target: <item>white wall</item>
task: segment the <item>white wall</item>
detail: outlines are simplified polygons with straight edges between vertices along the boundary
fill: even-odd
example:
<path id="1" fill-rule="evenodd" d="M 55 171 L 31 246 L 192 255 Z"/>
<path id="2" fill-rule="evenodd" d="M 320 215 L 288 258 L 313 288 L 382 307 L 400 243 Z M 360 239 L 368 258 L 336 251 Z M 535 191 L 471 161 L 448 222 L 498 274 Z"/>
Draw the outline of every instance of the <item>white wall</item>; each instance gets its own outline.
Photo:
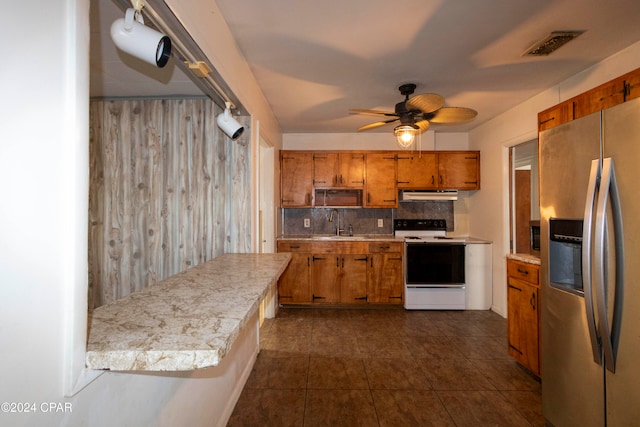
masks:
<path id="1" fill-rule="evenodd" d="M 468 200 L 470 234 L 493 241 L 493 264 L 494 276 L 492 309 L 506 317 L 506 278 L 505 255 L 509 253 L 508 194 L 508 147 L 537 138 L 537 113 L 563 101 L 628 72 L 640 67 L 640 42 L 632 46 L 616 54 L 596 65 L 545 91 L 470 132 L 469 137 L 469 149 L 481 150 L 481 190 L 471 195 Z"/>

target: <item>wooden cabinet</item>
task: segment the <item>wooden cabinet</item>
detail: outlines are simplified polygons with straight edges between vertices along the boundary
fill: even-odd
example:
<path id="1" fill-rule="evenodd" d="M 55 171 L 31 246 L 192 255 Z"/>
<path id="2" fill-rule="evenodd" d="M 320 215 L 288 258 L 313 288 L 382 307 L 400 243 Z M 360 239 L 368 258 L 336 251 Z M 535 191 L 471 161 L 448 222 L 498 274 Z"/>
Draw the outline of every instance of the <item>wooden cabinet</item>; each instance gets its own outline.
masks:
<path id="1" fill-rule="evenodd" d="M 508 327 L 508 353 L 521 364 L 540 377 L 540 332 L 540 305 L 539 266 L 508 258 L 507 266 Z"/>
<path id="2" fill-rule="evenodd" d="M 438 188 L 438 155 L 435 153 L 413 153 L 399 152 L 397 155 L 397 185 L 398 189 L 421 189 L 426 190 Z"/>
<path id="3" fill-rule="evenodd" d="M 474 190 L 480 189 L 480 151 L 428 151 L 422 152 L 386 151 L 348 151 L 340 152 L 318 151 L 281 151 L 281 207 L 285 208 L 339 206 L 361 206 L 367 208 L 394 208 L 398 206 L 397 194 L 399 189 L 437 190 L 441 189 Z"/>
<path id="4" fill-rule="evenodd" d="M 476 190 L 480 188 L 480 152 L 466 151 L 464 152 L 446 152 L 438 153 L 438 189 Z"/>
<path id="5" fill-rule="evenodd" d="M 313 185 L 317 188 L 332 188 L 336 187 L 347 188 L 363 188 L 364 184 L 364 153 L 351 153 L 319 152 L 313 154 Z"/>
<path id="6" fill-rule="evenodd" d="M 598 111 L 606 109 L 624 102 L 625 88 L 624 80 L 620 79 L 616 79 L 606 84 L 597 87 L 577 97 L 573 98 L 573 119 L 577 119 Z"/>
<path id="7" fill-rule="evenodd" d="M 445 189 L 476 190 L 480 188 L 480 155 L 478 151 L 462 151 L 458 152 L 449 152 L 397 153 L 397 189 L 444 190 Z"/>
<path id="8" fill-rule="evenodd" d="M 382 303 L 401 304 L 403 301 L 404 288 L 403 283 L 403 262 L 402 253 L 403 247 L 402 243 L 383 242 L 369 244 L 369 262 L 367 288 L 367 299 L 369 303 Z"/>
<path id="9" fill-rule="evenodd" d="M 573 120 L 573 101 L 567 101 L 543 111 L 538 114 L 538 129 L 541 131 L 560 125 L 569 121 Z"/>
<path id="10" fill-rule="evenodd" d="M 640 96 L 640 69 L 637 69 L 605 83 L 543 111 L 538 114 L 538 131 L 540 132 L 592 113 L 606 109 Z"/>
<path id="11" fill-rule="evenodd" d="M 278 283 L 278 299 L 281 304 L 303 304 L 312 302 L 311 283 L 311 255 L 310 251 L 311 247 L 309 243 L 301 242 L 288 241 L 278 243 L 278 252 L 292 252 L 292 257 L 288 266 L 281 276 Z"/>
<path id="12" fill-rule="evenodd" d="M 292 261 L 281 277 L 278 286 L 279 304 L 359 304 L 374 303 L 399 304 L 403 303 L 402 256 L 403 244 L 399 242 L 375 242 L 369 241 L 325 242 L 298 240 L 287 240 L 278 242 L 278 252 L 292 252 Z"/>
<path id="13" fill-rule="evenodd" d="M 296 152 L 286 151 L 281 153 L 281 207 L 308 207 L 312 206 L 313 178 L 313 156 L 312 152 Z"/>
<path id="14" fill-rule="evenodd" d="M 390 208 L 397 207 L 396 167 L 396 155 L 392 152 L 384 152 L 380 153 L 367 153 L 365 157 L 366 182 L 365 189 L 366 194 L 364 202 L 365 207 L 376 208 Z"/>

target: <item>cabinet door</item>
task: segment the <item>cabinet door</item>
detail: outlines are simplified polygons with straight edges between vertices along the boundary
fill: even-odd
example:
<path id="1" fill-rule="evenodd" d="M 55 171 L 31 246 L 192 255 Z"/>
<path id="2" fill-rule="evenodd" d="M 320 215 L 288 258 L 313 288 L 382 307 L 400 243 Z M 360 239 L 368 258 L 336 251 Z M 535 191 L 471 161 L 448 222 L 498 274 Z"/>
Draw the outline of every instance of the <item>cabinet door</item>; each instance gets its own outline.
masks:
<path id="1" fill-rule="evenodd" d="M 299 253 L 294 253 L 288 266 L 281 276 L 278 283 L 278 301 L 282 304 L 287 304 L 310 303 L 311 299 L 310 272 L 310 262 L 311 254 Z"/>
<path id="2" fill-rule="evenodd" d="M 509 353 L 513 357 L 520 363 L 538 375 L 540 374 L 539 363 L 539 332 L 538 328 L 539 310 L 538 305 L 539 299 L 538 288 L 530 285 L 522 281 L 509 277 L 508 280 L 508 333 Z"/>
<path id="3" fill-rule="evenodd" d="M 399 189 L 438 189 L 438 183 L 437 177 L 438 173 L 437 162 L 437 153 L 426 153 L 412 154 L 398 153 L 397 158 L 397 185 Z"/>
<path id="4" fill-rule="evenodd" d="M 336 303 L 340 301 L 339 273 L 340 273 L 340 256 L 329 254 L 314 254 L 312 257 L 312 270 L 311 274 L 312 290 L 312 302 L 317 303 Z"/>
<path id="5" fill-rule="evenodd" d="M 538 115 L 538 128 L 539 132 L 546 130 L 567 122 L 573 120 L 573 101 L 566 101 L 540 113 Z"/>
<path id="6" fill-rule="evenodd" d="M 339 159 L 338 153 L 315 153 L 313 156 L 313 185 L 318 188 L 329 187 L 333 187 L 337 185 L 338 158 Z"/>
<path id="7" fill-rule="evenodd" d="M 438 156 L 438 168 L 439 172 L 438 183 L 440 189 L 476 190 L 480 188 L 479 165 L 479 152 L 470 151 L 472 152 L 460 152 L 440 153 Z"/>
<path id="8" fill-rule="evenodd" d="M 312 205 L 312 179 L 313 181 L 312 157 L 312 153 L 286 152 L 281 152 L 281 207 L 304 207 Z"/>
<path id="9" fill-rule="evenodd" d="M 339 164 L 337 180 L 339 186 L 353 188 L 363 188 L 364 184 L 364 153 L 345 153 L 339 155 Z"/>
<path id="10" fill-rule="evenodd" d="M 403 269 L 401 253 L 379 253 L 370 255 L 368 278 L 368 301 L 371 303 L 384 303 L 401 304 L 403 301 Z"/>
<path id="11" fill-rule="evenodd" d="M 382 208 L 397 207 L 396 168 L 396 162 L 395 155 L 391 153 L 368 153 L 365 157 L 366 179 L 366 190 L 365 207 L 378 207 Z"/>
<path id="12" fill-rule="evenodd" d="M 340 302 L 352 304 L 367 302 L 367 265 L 368 259 L 367 255 L 346 254 L 341 256 L 340 289 Z"/>

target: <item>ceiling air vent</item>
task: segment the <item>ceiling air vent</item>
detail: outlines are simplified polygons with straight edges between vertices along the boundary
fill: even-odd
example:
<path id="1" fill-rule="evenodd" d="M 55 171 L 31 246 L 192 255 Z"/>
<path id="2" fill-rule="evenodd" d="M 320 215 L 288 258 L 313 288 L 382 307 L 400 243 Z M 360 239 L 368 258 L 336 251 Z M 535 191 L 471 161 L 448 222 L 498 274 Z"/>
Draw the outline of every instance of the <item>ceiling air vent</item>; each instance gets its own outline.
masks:
<path id="1" fill-rule="evenodd" d="M 550 54 L 565 44 L 582 34 L 585 31 L 554 31 L 540 41 L 536 43 L 524 52 L 522 56 L 545 56 Z"/>

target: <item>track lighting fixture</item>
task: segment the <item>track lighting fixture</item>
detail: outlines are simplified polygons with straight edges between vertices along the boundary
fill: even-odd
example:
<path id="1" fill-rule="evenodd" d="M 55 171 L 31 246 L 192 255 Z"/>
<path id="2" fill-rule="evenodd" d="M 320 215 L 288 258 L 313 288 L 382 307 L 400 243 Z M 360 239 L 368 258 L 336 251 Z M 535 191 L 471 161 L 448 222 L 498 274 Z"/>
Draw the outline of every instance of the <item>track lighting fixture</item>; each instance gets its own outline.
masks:
<path id="1" fill-rule="evenodd" d="M 130 8 L 126 10 L 124 18 L 120 18 L 114 21 L 110 30 L 112 39 L 116 46 L 123 51 L 160 68 L 164 67 L 168 62 L 171 52 L 171 41 L 169 37 L 151 28 L 145 26 L 141 11 L 141 4 L 138 9 Z"/>
<path id="2" fill-rule="evenodd" d="M 230 103 L 226 101 L 226 107 L 224 111 L 217 116 L 217 122 L 218 126 L 222 129 L 227 136 L 233 140 L 235 140 L 241 136 L 245 128 L 237 121 L 232 117 L 230 109 Z"/>

